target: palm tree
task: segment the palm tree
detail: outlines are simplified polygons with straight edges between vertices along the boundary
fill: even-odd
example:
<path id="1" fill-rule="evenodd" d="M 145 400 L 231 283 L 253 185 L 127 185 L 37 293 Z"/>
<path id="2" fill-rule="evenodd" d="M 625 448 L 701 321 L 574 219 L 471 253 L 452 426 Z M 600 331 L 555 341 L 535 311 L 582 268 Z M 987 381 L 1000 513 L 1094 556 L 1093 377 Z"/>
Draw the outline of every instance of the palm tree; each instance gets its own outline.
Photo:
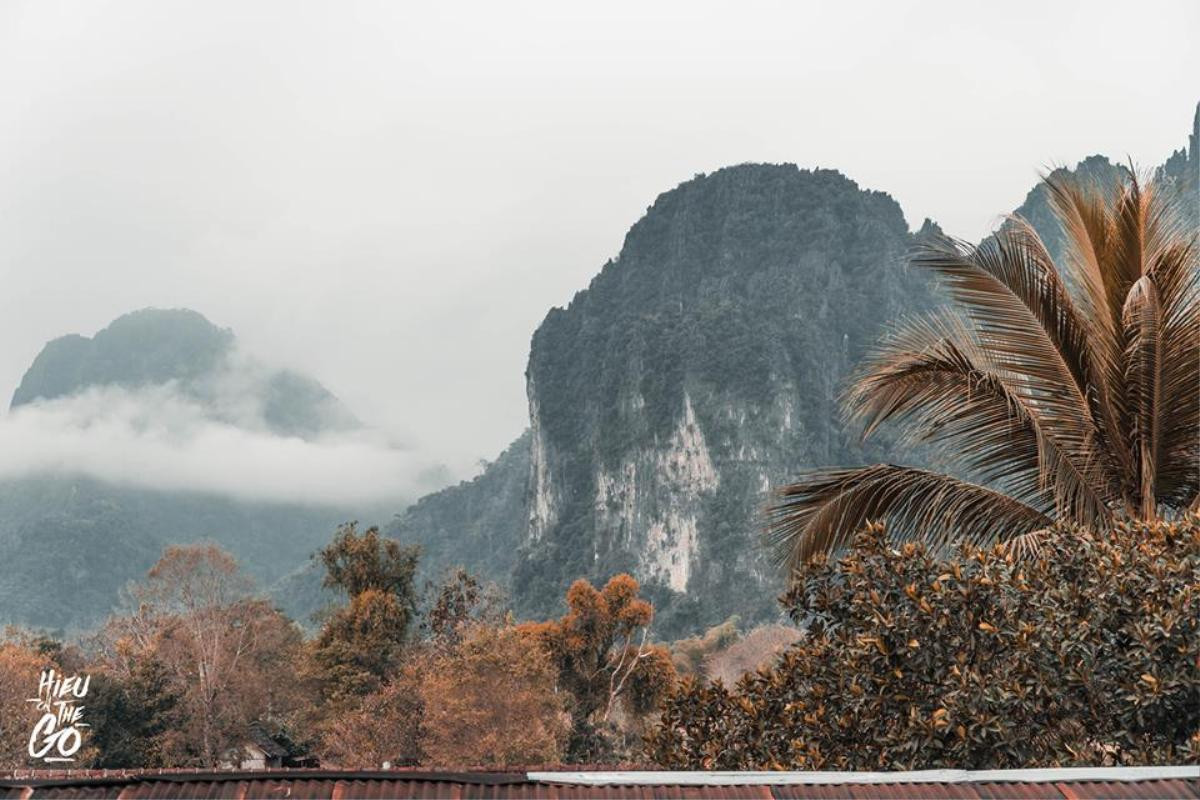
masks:
<path id="1" fill-rule="evenodd" d="M 900 323 L 872 352 L 843 402 L 847 419 L 862 424 L 864 439 L 886 422 L 898 423 L 905 442 L 927 442 L 979 482 L 895 464 L 817 471 L 782 489 L 770 513 L 769 534 L 781 562 L 796 570 L 812 555 L 840 550 L 868 520 L 885 520 L 894 539 L 922 541 L 935 548 L 963 542 L 981 546 L 1001 540 L 1034 547 L 1037 532 L 1059 521 L 1107 527 L 1120 517 L 1155 519 L 1200 503 L 1200 313 L 1198 309 L 1197 221 L 1180 217 L 1171 186 L 1129 178 L 1103 190 L 1065 176 L 1046 179 L 1051 205 L 1064 231 L 1067 255 L 1056 265 L 1030 223 L 1015 216 L 977 247 L 942 237 L 920 246 L 912 262 L 939 275 L 953 302 L 951 308 Z"/>

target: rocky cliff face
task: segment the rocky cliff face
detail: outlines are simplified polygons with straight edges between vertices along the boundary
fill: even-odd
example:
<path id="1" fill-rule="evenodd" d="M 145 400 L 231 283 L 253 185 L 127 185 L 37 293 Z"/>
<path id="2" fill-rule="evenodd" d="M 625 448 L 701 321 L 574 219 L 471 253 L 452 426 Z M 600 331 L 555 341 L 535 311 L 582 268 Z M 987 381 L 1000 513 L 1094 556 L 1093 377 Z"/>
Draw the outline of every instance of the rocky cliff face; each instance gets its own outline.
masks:
<path id="1" fill-rule="evenodd" d="M 860 463 L 875 455 L 845 437 L 837 420 L 836 399 L 856 361 L 891 316 L 928 306 L 931 292 L 923 277 L 907 273 L 903 258 L 912 240 L 899 206 L 885 194 L 863 190 L 836 171 L 802 171 L 792 165 L 743 165 L 696 178 L 661 196 L 629 233 L 620 253 L 566 309 L 553 309 L 534 336 L 527 375 L 531 423 L 529 497 L 524 549 L 512 583 L 519 608 L 529 614 L 549 613 L 569 582 L 580 575 L 600 579 L 627 569 L 645 583 L 657 601 L 661 628 L 681 630 L 715 622 L 734 611 L 750 617 L 772 614 L 776 572 L 763 557 L 760 514 L 771 488 L 803 469 L 822 464 Z"/>

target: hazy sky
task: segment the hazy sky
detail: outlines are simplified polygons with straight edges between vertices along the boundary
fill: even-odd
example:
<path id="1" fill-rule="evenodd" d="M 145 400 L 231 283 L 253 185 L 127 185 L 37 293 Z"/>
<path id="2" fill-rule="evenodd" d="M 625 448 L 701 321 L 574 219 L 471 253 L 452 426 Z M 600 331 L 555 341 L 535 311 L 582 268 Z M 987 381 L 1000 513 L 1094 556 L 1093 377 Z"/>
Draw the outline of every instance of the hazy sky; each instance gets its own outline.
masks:
<path id="1" fill-rule="evenodd" d="M 249 351 L 316 375 L 360 415 L 462 471 L 478 457 L 492 457 L 526 425 L 524 370 L 530 334 L 552 305 L 563 305 L 619 250 L 624 233 L 659 193 L 700 172 L 751 160 L 839 168 L 862 185 L 895 195 L 913 227 L 928 215 L 957 235 L 976 238 L 1021 201 L 1042 167 L 1099 152 L 1153 166 L 1184 145 L 1200 90 L 1200 2 L 828 2 L 488 2 L 475 5 L 387 2 L 0 2 L 0 406 L 45 340 L 69 332 L 92 333 L 123 312 L 145 306 L 190 307 L 235 330 Z"/>

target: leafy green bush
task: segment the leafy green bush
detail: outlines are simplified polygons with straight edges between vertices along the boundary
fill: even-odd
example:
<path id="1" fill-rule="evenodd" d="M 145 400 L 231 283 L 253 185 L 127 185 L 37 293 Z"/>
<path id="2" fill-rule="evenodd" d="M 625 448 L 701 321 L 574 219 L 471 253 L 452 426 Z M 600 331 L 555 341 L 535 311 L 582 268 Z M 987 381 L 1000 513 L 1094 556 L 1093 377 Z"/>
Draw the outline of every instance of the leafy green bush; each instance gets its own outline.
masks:
<path id="1" fill-rule="evenodd" d="M 660 723 L 647 737 L 647 756 L 664 767 L 716 769 L 836 769 L 995 768 L 1056 765 L 1182 763 L 1200 761 L 1200 516 L 1176 523 L 1120 524 L 1107 534 L 1061 527 L 1044 533 L 1034 554 L 1019 558 L 1000 547 L 940 557 L 911 542 L 893 550 L 879 526 L 872 526 L 841 561 L 815 563 L 783 602 L 809 633 L 771 667 L 746 676 L 734 688 L 688 680 L 666 701 Z"/>

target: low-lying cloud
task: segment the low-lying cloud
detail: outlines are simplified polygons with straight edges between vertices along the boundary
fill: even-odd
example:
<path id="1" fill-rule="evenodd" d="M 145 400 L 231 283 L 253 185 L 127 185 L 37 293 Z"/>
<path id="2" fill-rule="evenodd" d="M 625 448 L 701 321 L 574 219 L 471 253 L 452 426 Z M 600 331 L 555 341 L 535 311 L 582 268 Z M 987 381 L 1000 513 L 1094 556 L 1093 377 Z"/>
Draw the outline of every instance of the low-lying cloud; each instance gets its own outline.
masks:
<path id="1" fill-rule="evenodd" d="M 77 395 L 21 406 L 0 419 L 0 481 L 44 475 L 78 474 L 129 487 L 212 493 L 250 500 L 337 506 L 383 502 L 404 503 L 444 483 L 444 471 L 414 452 L 390 443 L 381 432 L 360 428 L 306 438 L 279 435 L 263 428 L 247 428 L 216 415 L 173 384 L 131 390 L 112 386 L 91 389 Z"/>

